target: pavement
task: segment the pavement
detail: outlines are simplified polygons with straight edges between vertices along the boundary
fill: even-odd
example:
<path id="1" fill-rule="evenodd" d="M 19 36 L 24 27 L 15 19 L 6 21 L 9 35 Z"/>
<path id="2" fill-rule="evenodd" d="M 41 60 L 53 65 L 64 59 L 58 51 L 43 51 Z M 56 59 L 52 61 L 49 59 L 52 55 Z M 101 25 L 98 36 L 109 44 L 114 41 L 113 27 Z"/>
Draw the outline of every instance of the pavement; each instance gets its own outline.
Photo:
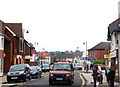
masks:
<path id="1" fill-rule="evenodd" d="M 86 86 L 92 86 L 94 85 L 90 83 L 93 82 L 93 76 L 90 75 L 92 75 L 92 71 L 90 70 L 89 69 L 88 73 L 84 72 L 82 72 L 82 74 L 84 77 L 86 81 Z M 100 84 L 98 85 L 103 87 L 104 85 L 105 87 L 109 85 L 108 84 L 106 80 L 105 72 L 103 70 L 103 84 Z M 114 85 L 118 87 L 119 87 L 119 83 L 118 82 L 114 82 Z"/>

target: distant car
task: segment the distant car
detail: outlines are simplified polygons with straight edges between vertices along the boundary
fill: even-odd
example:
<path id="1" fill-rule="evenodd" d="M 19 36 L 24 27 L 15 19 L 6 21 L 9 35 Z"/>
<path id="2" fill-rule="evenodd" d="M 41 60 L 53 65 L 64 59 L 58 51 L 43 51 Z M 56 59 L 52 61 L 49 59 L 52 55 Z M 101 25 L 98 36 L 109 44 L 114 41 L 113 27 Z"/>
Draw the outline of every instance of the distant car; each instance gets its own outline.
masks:
<path id="1" fill-rule="evenodd" d="M 27 79 L 31 80 L 30 69 L 29 65 L 27 64 L 18 64 L 16 65 L 12 65 L 10 68 L 8 73 L 7 74 L 7 80 L 8 82 L 15 81 L 20 81 L 21 80 L 26 81 L 26 79 Z"/>
<path id="2" fill-rule="evenodd" d="M 30 71 L 31 69 L 30 73 L 31 71 L 31 77 L 34 78 L 39 78 L 40 77 L 41 79 L 42 72 L 41 68 L 38 66 L 30 66 Z"/>
<path id="3" fill-rule="evenodd" d="M 48 64 L 43 64 L 42 67 L 42 72 L 46 72 L 50 70 L 50 65 Z"/>
<path id="4" fill-rule="evenodd" d="M 77 63 L 76 65 L 75 63 L 75 68 L 78 70 L 82 70 L 82 66 L 83 68 L 82 64 Z"/>
<path id="5" fill-rule="evenodd" d="M 74 81 L 74 69 L 72 63 L 64 62 L 57 62 L 59 63 L 54 63 L 52 71 L 50 71 L 49 76 L 49 85 L 52 85 L 58 82 L 58 83 L 61 82 L 65 82 L 69 84 L 69 86 L 70 84 L 71 86 Z"/>

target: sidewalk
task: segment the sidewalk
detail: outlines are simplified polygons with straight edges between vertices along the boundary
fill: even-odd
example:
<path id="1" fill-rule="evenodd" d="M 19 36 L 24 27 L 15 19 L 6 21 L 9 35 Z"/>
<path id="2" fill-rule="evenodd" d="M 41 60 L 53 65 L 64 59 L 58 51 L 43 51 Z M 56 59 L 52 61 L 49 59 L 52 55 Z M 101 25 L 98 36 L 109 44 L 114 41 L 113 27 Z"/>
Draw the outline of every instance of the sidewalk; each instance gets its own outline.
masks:
<path id="1" fill-rule="evenodd" d="M 89 73 L 82 73 L 82 74 L 85 78 L 87 81 L 86 85 L 89 86 L 87 85 L 91 86 L 94 85 L 90 83 L 93 82 L 93 76 L 90 75 L 92 75 L 92 71 L 89 71 Z M 103 84 L 98 84 L 102 86 L 104 85 L 107 86 L 108 85 L 106 79 L 105 73 L 103 71 Z M 113 82 L 115 83 L 113 84 L 118 86 L 120 84 L 116 82 Z"/>
<path id="2" fill-rule="evenodd" d="M 3 82 L 7 82 L 6 75 L 5 75 L 1 77 L 0 78 L 0 84 L 5 83 Z"/>

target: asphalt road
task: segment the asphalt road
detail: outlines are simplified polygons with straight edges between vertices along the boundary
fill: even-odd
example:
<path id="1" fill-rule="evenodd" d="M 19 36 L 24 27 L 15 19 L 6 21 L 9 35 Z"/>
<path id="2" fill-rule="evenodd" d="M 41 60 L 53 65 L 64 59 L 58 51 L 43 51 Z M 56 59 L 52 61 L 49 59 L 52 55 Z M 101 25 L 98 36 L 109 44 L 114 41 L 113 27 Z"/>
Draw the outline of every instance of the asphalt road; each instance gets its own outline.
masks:
<path id="1" fill-rule="evenodd" d="M 59 84 L 56 84 L 52 86 L 49 86 L 49 73 L 47 73 L 43 74 L 42 78 L 38 79 L 28 82 L 23 85 L 19 86 L 22 87 L 46 87 L 44 86 L 48 87 L 46 86 L 53 87 L 59 87 L 57 86 L 61 87 L 60 86 L 64 87 L 68 86 L 66 87 L 73 86 L 79 86 L 80 87 L 82 83 L 82 81 L 79 74 L 81 74 L 79 72 L 75 72 L 74 76 L 75 75 L 74 79 L 75 77 L 74 82 L 72 85 L 62 84 L 63 83 Z"/>
<path id="2" fill-rule="evenodd" d="M 44 73 L 42 74 L 42 78 L 37 79 L 33 79 L 30 81 L 17 83 L 17 85 L 12 85 L 10 86 L 10 84 L 8 86 L 7 84 L 1 87 L 47 87 L 49 87 L 47 86 L 52 87 L 73 87 L 71 86 L 76 87 L 81 87 L 82 83 L 82 81 L 80 77 L 80 72 L 76 71 L 74 74 L 74 83 L 72 85 L 62 84 L 64 83 L 57 84 L 50 86 L 49 86 L 49 76 L 49 72 Z M 10 83 L 12 84 L 13 84 L 15 83 Z"/>

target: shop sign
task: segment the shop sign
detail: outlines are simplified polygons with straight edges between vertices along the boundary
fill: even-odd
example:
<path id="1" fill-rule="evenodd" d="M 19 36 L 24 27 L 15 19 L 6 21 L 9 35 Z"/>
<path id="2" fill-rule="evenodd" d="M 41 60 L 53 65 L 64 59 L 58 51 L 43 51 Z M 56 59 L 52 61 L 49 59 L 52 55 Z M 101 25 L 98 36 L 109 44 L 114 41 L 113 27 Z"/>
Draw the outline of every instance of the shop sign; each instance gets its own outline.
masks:
<path id="1" fill-rule="evenodd" d="M 116 50 L 110 53 L 110 58 L 112 58 L 116 57 Z"/>

